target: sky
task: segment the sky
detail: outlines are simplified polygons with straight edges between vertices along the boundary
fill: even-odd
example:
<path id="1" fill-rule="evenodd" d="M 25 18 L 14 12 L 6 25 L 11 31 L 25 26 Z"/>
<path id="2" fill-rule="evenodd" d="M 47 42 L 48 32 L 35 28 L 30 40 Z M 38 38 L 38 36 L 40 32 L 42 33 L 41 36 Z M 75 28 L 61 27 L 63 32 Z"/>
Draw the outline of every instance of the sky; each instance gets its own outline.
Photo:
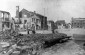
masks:
<path id="1" fill-rule="evenodd" d="M 0 10 L 6 11 L 10 12 L 12 17 L 15 17 L 16 13 L 16 6 L 19 6 L 20 7 L 20 11 L 21 10 L 24 8 L 28 10 L 29 11 L 33 11 L 31 12 L 36 11 L 36 13 L 38 13 L 44 15 L 48 17 L 48 20 L 55 20 L 53 21 L 61 20 L 65 20 L 66 22 L 70 22 L 72 17 L 77 18 L 81 17 L 79 18 L 85 18 L 85 7 L 84 3 L 85 5 L 85 0 L 1 0 L 0 3 Z"/>

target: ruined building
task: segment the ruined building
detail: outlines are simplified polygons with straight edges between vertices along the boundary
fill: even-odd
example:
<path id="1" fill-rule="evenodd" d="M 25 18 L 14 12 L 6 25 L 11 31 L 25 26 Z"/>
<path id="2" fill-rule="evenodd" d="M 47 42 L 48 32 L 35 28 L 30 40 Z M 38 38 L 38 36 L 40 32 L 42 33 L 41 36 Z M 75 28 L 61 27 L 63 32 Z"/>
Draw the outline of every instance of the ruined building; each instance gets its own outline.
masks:
<path id="1" fill-rule="evenodd" d="M 3 31 L 7 29 L 10 29 L 11 25 L 10 27 L 10 13 L 6 11 L 0 11 L 0 31 Z"/>
<path id="2" fill-rule="evenodd" d="M 19 6 L 16 6 L 16 18 L 20 19 L 19 20 L 20 25 L 21 23 L 21 28 L 31 29 L 32 30 L 46 30 L 47 28 L 47 17 L 36 13 L 35 11 L 33 12 L 29 11 L 25 9 L 21 9 L 23 10 L 19 11 Z"/>

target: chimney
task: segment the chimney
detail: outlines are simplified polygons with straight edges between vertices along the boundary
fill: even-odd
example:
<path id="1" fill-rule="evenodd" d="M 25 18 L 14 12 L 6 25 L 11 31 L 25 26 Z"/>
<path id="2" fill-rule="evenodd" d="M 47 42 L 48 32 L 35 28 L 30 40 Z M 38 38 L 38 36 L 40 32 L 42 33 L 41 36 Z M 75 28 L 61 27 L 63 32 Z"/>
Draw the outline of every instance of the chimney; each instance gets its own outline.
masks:
<path id="1" fill-rule="evenodd" d="M 36 11 L 33 12 L 36 13 Z"/>
<path id="2" fill-rule="evenodd" d="M 16 18 L 19 18 L 19 6 L 16 6 Z"/>

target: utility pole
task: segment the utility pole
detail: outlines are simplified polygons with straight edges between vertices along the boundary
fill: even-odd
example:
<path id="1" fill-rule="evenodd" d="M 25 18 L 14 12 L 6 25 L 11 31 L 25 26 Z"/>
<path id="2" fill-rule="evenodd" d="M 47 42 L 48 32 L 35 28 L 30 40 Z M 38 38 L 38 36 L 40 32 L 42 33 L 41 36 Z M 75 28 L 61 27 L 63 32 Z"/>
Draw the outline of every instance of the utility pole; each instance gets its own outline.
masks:
<path id="1" fill-rule="evenodd" d="M 44 16 L 45 16 L 45 8 L 44 8 Z M 44 27 L 45 26 L 45 23 L 43 27 L 43 29 L 46 29 Z M 44 18 L 45 19 L 45 17 Z M 44 23 L 44 22 L 43 22 Z"/>
<path id="2" fill-rule="evenodd" d="M 44 9 L 44 17 L 45 15 L 45 7 Z"/>

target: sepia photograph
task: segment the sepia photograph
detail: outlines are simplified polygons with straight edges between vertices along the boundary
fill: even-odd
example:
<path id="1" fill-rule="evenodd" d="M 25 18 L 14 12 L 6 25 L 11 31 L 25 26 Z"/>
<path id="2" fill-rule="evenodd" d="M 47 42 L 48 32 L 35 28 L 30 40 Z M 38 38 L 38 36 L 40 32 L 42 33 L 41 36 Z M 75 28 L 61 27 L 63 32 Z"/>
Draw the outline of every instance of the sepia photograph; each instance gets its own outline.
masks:
<path id="1" fill-rule="evenodd" d="M 0 0 L 0 55 L 85 55 L 85 0 Z"/>

